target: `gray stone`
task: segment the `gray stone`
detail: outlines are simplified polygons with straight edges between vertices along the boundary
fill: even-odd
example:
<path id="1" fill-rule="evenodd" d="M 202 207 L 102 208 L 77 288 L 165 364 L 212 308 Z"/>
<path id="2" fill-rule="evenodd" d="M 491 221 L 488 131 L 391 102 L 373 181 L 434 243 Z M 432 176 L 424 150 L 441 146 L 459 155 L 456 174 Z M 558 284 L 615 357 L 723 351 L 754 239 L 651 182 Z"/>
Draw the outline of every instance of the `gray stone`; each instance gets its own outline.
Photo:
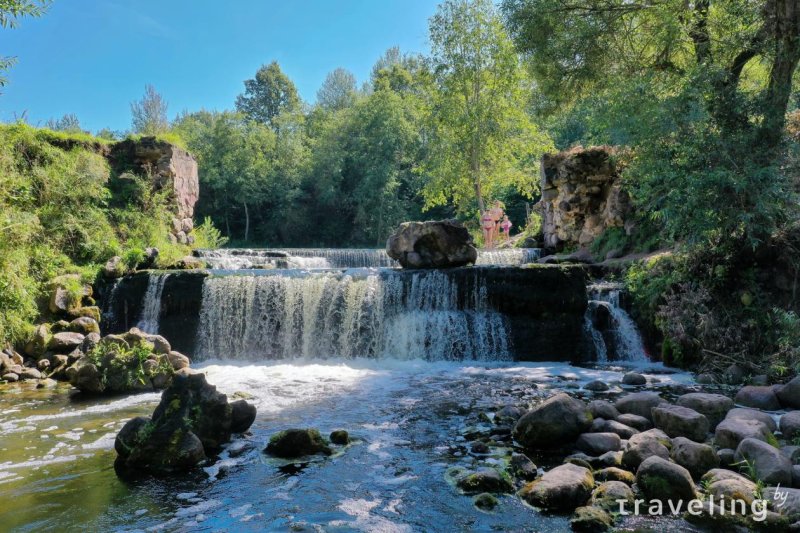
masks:
<path id="1" fill-rule="evenodd" d="M 735 408 L 730 410 L 726 416 L 726 419 L 744 419 L 757 420 L 763 423 L 771 432 L 775 432 L 777 429 L 777 424 L 772 416 L 756 409 L 746 408 Z"/>
<path id="2" fill-rule="evenodd" d="M 92 333 L 99 334 L 100 330 L 98 322 L 92 318 L 88 317 L 79 317 L 72 320 L 69 324 L 69 331 L 79 333 L 85 335 Z"/>
<path id="3" fill-rule="evenodd" d="M 570 526 L 573 531 L 583 533 L 595 533 L 604 532 L 610 530 L 614 523 L 614 519 L 611 513 L 605 509 L 595 506 L 582 506 L 576 509 L 570 521 Z"/>
<path id="4" fill-rule="evenodd" d="M 533 506 L 545 509 L 560 510 L 571 510 L 583 505 L 587 502 L 594 487 L 594 480 L 591 470 L 572 464 L 563 464 L 547 472 L 540 478 L 524 486 L 518 493 L 523 499 Z"/>
<path id="5" fill-rule="evenodd" d="M 625 500 L 633 504 L 634 495 L 629 485 L 620 481 L 605 481 L 595 488 L 590 499 L 590 504 L 611 511 L 618 510 L 620 505 L 618 500 Z"/>
<path id="6" fill-rule="evenodd" d="M 397 260 L 403 268 L 442 268 L 462 266 L 475 263 L 478 255 L 469 231 L 458 220 L 443 220 L 441 221 L 413 222 L 405 222 L 389 237 L 386 247 L 387 254 L 393 259 Z"/>
<path id="7" fill-rule="evenodd" d="M 642 392 L 632 393 L 618 399 L 615 403 L 615 406 L 620 413 L 625 414 L 634 414 L 645 418 L 652 421 L 652 416 L 651 412 L 652 408 L 657 406 L 664 402 L 657 393 L 646 391 Z M 634 427 L 633 425 L 623 422 Z"/>
<path id="8" fill-rule="evenodd" d="M 468 473 L 457 479 L 456 486 L 466 494 L 493 493 L 504 493 L 513 491 L 513 487 L 509 479 L 494 468 L 482 468 L 474 472 Z"/>
<path id="9" fill-rule="evenodd" d="M 584 433 L 579 436 L 575 444 L 576 449 L 592 455 L 600 455 L 609 451 L 618 451 L 620 448 L 620 437 L 615 433 Z"/>
<path id="10" fill-rule="evenodd" d="M 81 346 L 84 340 L 84 334 L 73 332 L 61 332 L 53 335 L 48 342 L 48 349 L 58 352 L 66 353 L 76 348 Z"/>
<path id="11" fill-rule="evenodd" d="M 721 466 L 727 468 L 732 466 L 735 462 L 735 450 L 728 448 L 722 448 L 717 451 L 717 455 Z"/>
<path id="12" fill-rule="evenodd" d="M 332 452 L 327 442 L 323 439 L 318 430 L 313 428 L 305 429 L 292 428 L 282 431 L 273 435 L 270 440 L 265 450 L 268 453 L 275 456 L 289 459 L 318 454 L 331 455 Z"/>
<path id="13" fill-rule="evenodd" d="M 594 476 L 597 481 L 619 481 L 631 485 L 635 482 L 635 477 L 633 473 L 618 467 L 607 467 L 594 472 Z"/>
<path id="14" fill-rule="evenodd" d="M 794 441 L 796 437 L 800 437 L 800 410 L 792 411 L 783 415 L 780 420 L 780 430 L 786 440 Z"/>
<path id="15" fill-rule="evenodd" d="M 622 378 L 622 383 L 626 385 L 637 386 L 646 385 L 647 381 L 646 377 L 641 374 L 634 372 L 629 372 L 624 374 Z"/>
<path id="16" fill-rule="evenodd" d="M 777 392 L 777 396 L 782 406 L 786 408 L 796 409 L 800 409 L 800 376 L 797 376 L 786 384 Z"/>
<path id="17" fill-rule="evenodd" d="M 760 440 L 753 438 L 748 438 L 741 441 L 736 451 L 736 461 L 746 460 L 752 467 L 758 479 L 767 484 L 774 485 L 779 483 L 783 486 L 791 486 L 792 480 L 792 462 L 776 448 Z"/>
<path id="18" fill-rule="evenodd" d="M 772 508 L 777 510 L 780 514 L 788 517 L 794 521 L 800 520 L 800 489 L 788 488 L 781 485 L 780 490 L 786 497 L 785 501 L 776 497 L 777 487 L 768 487 L 763 490 L 763 494 L 765 499 L 771 502 Z"/>
<path id="19" fill-rule="evenodd" d="M 639 432 L 638 430 L 614 420 L 610 420 L 598 419 L 603 421 L 598 425 L 596 430 L 593 422 L 593 431 L 598 432 L 609 432 L 617 434 L 622 439 L 628 439 Z"/>
<path id="20" fill-rule="evenodd" d="M 637 469 L 642 462 L 650 457 L 656 456 L 668 460 L 670 452 L 668 447 L 671 443 L 669 437 L 660 430 L 654 429 L 633 435 L 628 441 L 622 455 L 622 465 L 631 470 Z"/>
<path id="21" fill-rule="evenodd" d="M 190 361 L 188 357 L 176 351 L 172 351 L 167 354 L 167 359 L 174 370 L 176 371 L 190 366 Z"/>
<path id="22" fill-rule="evenodd" d="M 646 431 L 652 428 L 653 426 L 651 422 L 648 418 L 634 414 L 621 414 L 615 420 L 627 426 L 632 427 L 640 431 Z"/>
<path id="23" fill-rule="evenodd" d="M 710 470 L 718 467 L 720 462 L 717 454 L 711 446 L 694 442 L 684 437 L 678 437 L 672 440 L 672 447 L 670 456 L 675 463 L 682 466 L 688 470 L 693 478 L 697 479 Z"/>
<path id="24" fill-rule="evenodd" d="M 746 419 L 726 418 L 717 426 L 714 439 L 717 447 L 736 449 L 741 441 L 747 438 L 756 438 L 765 442 L 769 439 L 770 432 L 768 428 L 760 421 L 752 419 Z"/>
<path id="25" fill-rule="evenodd" d="M 690 393 L 680 396 L 677 400 L 677 405 L 684 407 L 690 408 L 706 416 L 712 430 L 724 419 L 726 415 L 734 406 L 733 400 L 721 394 L 699 393 Z"/>
<path id="26" fill-rule="evenodd" d="M 2 376 L 2 380 L 3 380 L 10 383 L 11 382 L 17 382 L 20 378 L 18 374 L 11 372 L 9 372 L 3 375 Z"/>
<path id="27" fill-rule="evenodd" d="M 40 379 L 43 377 L 41 373 L 38 369 L 30 368 L 25 367 L 18 374 L 20 380 L 36 379 Z"/>
<path id="28" fill-rule="evenodd" d="M 590 412 L 594 418 L 603 418 L 609 420 L 617 419 L 620 414 L 614 406 L 610 402 L 603 400 L 592 400 L 588 405 Z"/>
<path id="29" fill-rule="evenodd" d="M 709 423 L 706 417 L 690 408 L 678 406 L 667 405 L 659 407 L 652 408 L 653 423 L 656 427 L 662 430 L 670 437 L 686 437 L 695 441 L 702 442 L 705 440 L 709 430 Z"/>
<path id="30" fill-rule="evenodd" d="M 167 339 L 160 335 L 146 335 L 145 339 L 153 345 L 153 353 L 166 355 L 170 353 L 172 350 L 171 346 Z"/>
<path id="31" fill-rule="evenodd" d="M 572 442 L 582 433 L 589 429 L 592 419 L 588 409 L 584 403 L 564 393 L 559 393 L 529 411 L 518 421 L 513 430 L 513 438 L 524 447 L 531 449 L 551 448 Z"/>
<path id="32" fill-rule="evenodd" d="M 538 469 L 531 459 L 525 455 L 520 453 L 513 453 L 509 461 L 508 469 L 511 474 L 515 477 L 525 481 L 532 481 L 538 477 Z"/>
<path id="33" fill-rule="evenodd" d="M 651 456 L 643 461 L 636 471 L 636 484 L 648 500 L 656 500 L 676 502 L 680 500 L 686 502 L 697 497 L 695 487 L 690 474 L 688 470 L 661 457 Z"/>
<path id="34" fill-rule="evenodd" d="M 595 392 L 603 392 L 609 390 L 609 386 L 604 382 L 600 380 L 594 380 L 584 385 L 583 389 Z"/>
<path id="35" fill-rule="evenodd" d="M 790 458 L 791 461 L 795 464 L 800 464 L 800 446 L 794 445 L 789 445 L 781 447 L 781 452 L 785 455 Z"/>
<path id="36" fill-rule="evenodd" d="M 735 398 L 736 403 L 744 406 L 763 410 L 772 411 L 778 410 L 781 406 L 779 401 L 772 388 L 768 386 L 744 386 L 737 394 Z"/>

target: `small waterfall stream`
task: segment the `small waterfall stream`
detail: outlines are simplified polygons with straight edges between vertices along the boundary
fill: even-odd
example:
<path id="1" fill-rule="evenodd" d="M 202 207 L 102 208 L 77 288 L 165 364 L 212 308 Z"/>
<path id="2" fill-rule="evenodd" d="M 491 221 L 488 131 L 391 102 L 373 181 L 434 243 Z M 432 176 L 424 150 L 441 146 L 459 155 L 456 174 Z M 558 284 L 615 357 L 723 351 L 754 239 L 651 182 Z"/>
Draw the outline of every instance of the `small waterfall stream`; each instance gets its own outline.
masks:
<path id="1" fill-rule="evenodd" d="M 477 278 L 467 297 L 459 293 L 459 287 L 446 276 L 436 271 L 415 273 L 410 279 L 389 272 L 356 271 L 303 273 L 295 271 L 281 274 L 211 276 L 204 281 L 197 345 L 197 358 L 246 359 L 252 360 L 337 357 L 348 358 L 358 357 L 441 360 L 509 360 L 510 354 L 504 316 L 487 308 L 485 289 Z"/>
<path id="2" fill-rule="evenodd" d="M 605 362 L 611 359 L 619 361 L 642 362 L 649 361 L 643 340 L 634 321 L 621 305 L 621 295 L 624 290 L 624 285 L 615 283 L 601 282 L 587 286 L 589 298 L 589 305 L 587 309 L 586 328 L 594 346 L 597 362 Z"/>
<path id="3" fill-rule="evenodd" d="M 196 254 L 214 269 L 232 270 L 241 269 L 314 269 L 347 268 L 388 268 L 399 267 L 398 263 L 389 257 L 384 249 L 318 249 L 314 248 L 302 249 L 237 249 L 197 250 Z M 542 255 L 539 248 L 513 248 L 498 250 L 479 250 L 477 265 L 520 265 L 534 262 Z"/>
<path id="4" fill-rule="evenodd" d="M 154 273 L 149 276 L 147 289 L 144 298 L 140 317 L 138 322 L 137 327 L 146 333 L 154 334 L 158 334 L 159 330 L 159 322 L 161 307 L 161 300 L 165 284 L 170 274 L 168 273 Z"/>

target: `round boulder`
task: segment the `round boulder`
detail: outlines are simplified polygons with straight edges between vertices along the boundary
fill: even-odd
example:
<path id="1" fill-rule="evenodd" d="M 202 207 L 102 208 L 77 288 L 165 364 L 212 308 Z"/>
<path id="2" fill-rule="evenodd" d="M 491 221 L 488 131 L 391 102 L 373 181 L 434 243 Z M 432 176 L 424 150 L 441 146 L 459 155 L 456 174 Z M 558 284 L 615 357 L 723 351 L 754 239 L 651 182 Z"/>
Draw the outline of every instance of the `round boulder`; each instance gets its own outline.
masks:
<path id="1" fill-rule="evenodd" d="M 405 222 L 389 237 L 386 247 L 387 254 L 393 259 L 399 262 L 403 268 L 443 268 L 463 266 L 476 263 L 478 254 L 473 242 L 472 237 L 466 227 L 456 220 L 441 220 L 443 221 Z"/>
<path id="2" fill-rule="evenodd" d="M 656 392 L 643 391 L 626 395 L 620 398 L 615 402 L 615 406 L 618 411 L 623 414 L 633 414 L 652 420 L 651 409 L 665 402 Z"/>
<path id="3" fill-rule="evenodd" d="M 769 411 L 779 410 L 781 407 L 780 403 L 772 387 L 768 386 L 745 386 L 736 394 L 735 401 L 738 405 Z"/>
<path id="4" fill-rule="evenodd" d="M 686 437 L 692 440 L 700 442 L 704 441 L 709 431 L 709 422 L 705 416 L 692 409 L 685 407 L 669 405 L 663 405 L 652 409 L 653 422 L 656 428 L 663 430 L 669 437 Z"/>
<path id="5" fill-rule="evenodd" d="M 643 461 L 637 470 L 636 477 L 636 484 L 648 500 L 659 500 L 663 502 L 676 502 L 682 500 L 686 502 L 697 497 L 695 487 L 690 474 L 685 468 L 660 457 L 652 456 Z"/>
<path id="6" fill-rule="evenodd" d="M 690 393 L 680 396 L 677 400 L 677 405 L 692 409 L 704 415 L 708 420 L 711 431 L 724 419 L 726 414 L 734 407 L 734 403 L 732 399 L 726 396 L 720 394 L 700 393 Z"/>
<path id="7" fill-rule="evenodd" d="M 779 483 L 783 486 L 792 486 L 792 464 L 791 460 L 770 444 L 754 438 L 748 438 L 741 441 L 736 450 L 736 461 L 746 461 L 752 468 L 757 479 L 769 485 L 775 485 Z"/>
<path id="8" fill-rule="evenodd" d="M 780 418 L 780 430 L 786 440 L 793 441 L 796 437 L 800 436 L 800 410 L 796 410 L 785 414 Z"/>
<path id="9" fill-rule="evenodd" d="M 594 479 L 591 470 L 572 464 L 568 463 L 556 467 L 547 472 L 540 478 L 524 486 L 518 493 L 523 499 L 533 506 L 551 510 L 571 510 L 583 505 L 588 501 L 594 486 Z"/>
<path id="10" fill-rule="evenodd" d="M 678 437 L 672 440 L 672 447 L 670 456 L 674 462 L 686 468 L 695 479 L 699 479 L 704 474 L 708 471 L 719 466 L 719 458 L 713 447 L 695 442 L 684 437 Z"/>
<path id="11" fill-rule="evenodd" d="M 592 417 L 588 409 L 584 403 L 564 393 L 555 395 L 522 416 L 513 429 L 513 436 L 524 448 L 533 449 L 551 448 L 572 442 L 582 433 L 588 430 L 591 425 Z"/>

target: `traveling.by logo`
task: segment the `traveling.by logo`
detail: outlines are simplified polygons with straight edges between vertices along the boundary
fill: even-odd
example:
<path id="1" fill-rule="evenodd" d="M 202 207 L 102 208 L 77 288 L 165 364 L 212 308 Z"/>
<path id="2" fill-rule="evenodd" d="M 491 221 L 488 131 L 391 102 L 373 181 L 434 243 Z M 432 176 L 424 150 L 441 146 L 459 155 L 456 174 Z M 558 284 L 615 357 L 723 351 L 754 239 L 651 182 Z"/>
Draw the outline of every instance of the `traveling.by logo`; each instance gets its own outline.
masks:
<path id="1" fill-rule="evenodd" d="M 633 501 L 633 514 L 626 509 L 631 503 L 625 499 L 618 499 L 619 507 L 619 514 L 625 516 L 632 515 L 640 515 L 643 511 L 652 516 L 663 516 L 665 512 L 663 501 L 655 499 L 648 502 L 640 498 Z M 721 498 L 716 506 L 714 495 L 709 495 L 707 511 L 711 517 L 718 513 L 720 516 L 731 515 L 747 515 L 747 503 L 743 500 L 735 500 L 727 499 L 728 505 L 726 509 L 726 499 Z M 689 500 L 687 505 L 683 499 L 667 501 L 667 512 L 675 516 L 679 516 L 685 511 L 694 516 L 700 516 L 704 511 L 704 500 L 698 499 Z M 750 514 L 754 521 L 761 522 L 767 518 L 768 501 L 763 499 L 754 499 L 750 505 Z M 780 507 L 785 503 L 789 492 L 781 491 L 779 485 L 775 491 L 776 506 Z"/>

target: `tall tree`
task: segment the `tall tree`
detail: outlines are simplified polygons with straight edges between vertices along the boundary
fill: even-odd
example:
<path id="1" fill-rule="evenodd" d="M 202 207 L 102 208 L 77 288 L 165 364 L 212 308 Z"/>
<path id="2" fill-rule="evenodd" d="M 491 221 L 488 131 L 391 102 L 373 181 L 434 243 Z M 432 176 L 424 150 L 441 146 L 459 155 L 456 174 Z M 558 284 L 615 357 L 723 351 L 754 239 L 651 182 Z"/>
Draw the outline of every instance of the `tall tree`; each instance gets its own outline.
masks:
<path id="1" fill-rule="evenodd" d="M 262 66 L 256 73 L 255 77 L 244 82 L 245 92 L 236 98 L 236 109 L 249 118 L 274 128 L 276 118 L 282 113 L 296 111 L 301 103 L 295 85 L 281 69 L 278 62 L 274 61 L 268 65 Z"/>
<path id="2" fill-rule="evenodd" d="M 169 122 L 167 116 L 167 112 L 168 104 L 152 85 L 145 85 L 145 94 L 142 99 L 131 103 L 132 123 L 133 131 L 140 134 L 147 135 L 157 135 L 166 132 L 169 128 Z"/>
<path id="3" fill-rule="evenodd" d="M 444 204 L 452 199 L 462 213 L 469 212 L 475 204 L 481 214 L 486 208 L 486 199 L 502 187 L 512 185 L 529 196 L 536 190 L 534 160 L 551 146 L 549 140 L 531 122 L 525 110 L 527 99 L 524 73 L 511 41 L 491 0 L 445 0 L 430 21 L 430 38 L 432 49 L 432 68 L 436 75 L 438 88 L 432 100 L 431 115 L 434 142 L 425 168 L 431 178 L 424 191 L 428 206 Z"/>
<path id="4" fill-rule="evenodd" d="M 19 24 L 19 19 L 26 16 L 37 17 L 42 16 L 50 4 L 52 0 L 0 0 L 0 28 L 14 28 Z M 17 58 L 0 56 L 0 86 L 3 86 L 8 82 L 4 74 L 15 62 Z"/>
<path id="5" fill-rule="evenodd" d="M 338 68 L 329 73 L 317 93 L 317 103 L 324 108 L 329 110 L 336 111 L 352 106 L 355 101 L 357 93 L 357 88 L 355 76 L 350 72 L 343 68 Z"/>
<path id="6" fill-rule="evenodd" d="M 63 115 L 60 119 L 51 119 L 46 122 L 46 127 L 55 131 L 60 131 L 72 133 L 79 133 L 83 132 L 78 117 L 72 113 Z"/>

